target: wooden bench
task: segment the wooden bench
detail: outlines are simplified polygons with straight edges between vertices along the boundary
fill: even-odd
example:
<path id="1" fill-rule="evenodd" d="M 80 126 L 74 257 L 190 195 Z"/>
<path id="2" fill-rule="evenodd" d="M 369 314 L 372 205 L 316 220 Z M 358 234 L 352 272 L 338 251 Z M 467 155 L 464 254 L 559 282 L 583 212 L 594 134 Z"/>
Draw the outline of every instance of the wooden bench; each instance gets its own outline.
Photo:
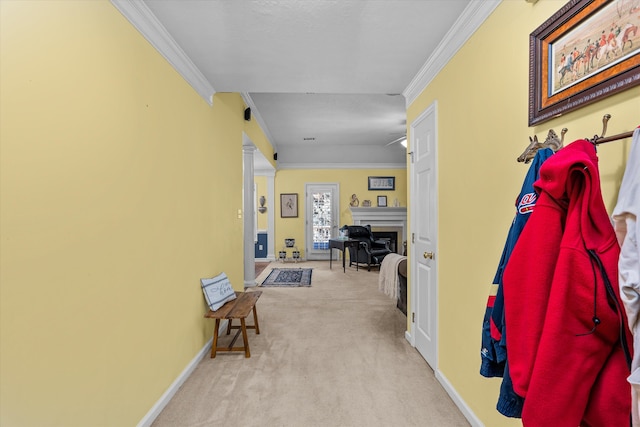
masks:
<path id="1" fill-rule="evenodd" d="M 215 319 L 215 328 L 213 334 L 213 341 L 212 345 L 211 358 L 215 358 L 217 352 L 221 352 L 244 351 L 246 359 L 250 357 L 250 351 L 246 329 L 255 329 L 256 334 L 260 334 L 258 319 L 255 305 L 263 291 L 253 291 L 251 292 L 236 292 L 237 298 L 224 304 L 221 308 L 216 311 L 209 310 L 204 317 Z M 228 319 L 227 334 L 228 336 L 232 329 L 238 329 L 229 346 L 218 348 L 218 330 L 222 319 Z M 243 347 L 232 347 L 240 334 L 242 332 L 244 345 Z M 253 311 L 254 325 L 247 326 L 245 322 L 246 317 Z M 234 319 L 240 319 L 240 326 L 235 326 L 231 325 Z"/>

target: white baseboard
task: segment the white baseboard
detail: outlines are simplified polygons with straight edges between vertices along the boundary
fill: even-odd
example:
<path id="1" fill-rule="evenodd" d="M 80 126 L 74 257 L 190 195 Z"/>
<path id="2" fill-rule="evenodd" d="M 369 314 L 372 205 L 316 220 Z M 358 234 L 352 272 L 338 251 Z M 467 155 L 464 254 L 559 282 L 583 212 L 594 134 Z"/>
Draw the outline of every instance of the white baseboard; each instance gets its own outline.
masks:
<path id="1" fill-rule="evenodd" d="M 415 343 L 413 337 L 410 332 L 411 331 L 407 331 L 409 330 L 405 331 L 405 339 L 413 346 L 411 347 L 415 347 Z"/>
<path id="2" fill-rule="evenodd" d="M 457 392 L 456 390 L 448 380 L 442 373 L 441 371 L 437 370 L 435 373 L 436 378 L 440 383 L 470 424 L 473 427 L 484 427 L 484 424 L 480 421 L 472 410 L 468 407 L 466 403 Z"/>
<path id="3" fill-rule="evenodd" d="M 207 355 L 210 354 L 213 338 L 211 338 L 191 361 L 155 404 L 137 425 L 137 427 L 150 427 L 154 421 L 170 401 L 181 386 L 185 382 L 195 369 L 200 361 Z M 226 331 L 228 320 L 223 320 L 220 324 L 219 333 Z"/>
<path id="4" fill-rule="evenodd" d="M 484 427 L 484 424 L 480 421 L 472 410 L 468 407 L 466 403 L 461 397 L 456 390 L 440 370 L 435 370 L 435 377 L 440 383 L 462 413 L 472 427 Z M 405 331 L 405 338 L 415 349 L 415 343 L 414 338 L 409 331 Z"/>

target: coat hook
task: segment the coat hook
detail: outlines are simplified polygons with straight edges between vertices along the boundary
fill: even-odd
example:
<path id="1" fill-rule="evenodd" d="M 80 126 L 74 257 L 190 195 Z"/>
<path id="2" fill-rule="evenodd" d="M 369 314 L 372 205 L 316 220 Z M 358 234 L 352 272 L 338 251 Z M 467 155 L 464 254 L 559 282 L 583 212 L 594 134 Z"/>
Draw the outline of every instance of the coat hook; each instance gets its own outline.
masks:
<path id="1" fill-rule="evenodd" d="M 560 139 L 553 129 L 550 129 L 544 142 L 540 143 L 536 134 L 533 138 L 529 137 L 530 143 L 521 155 L 517 159 L 518 162 L 528 163 L 532 160 L 539 149 L 546 148 L 551 148 L 555 152 L 564 147 L 563 146 L 564 137 L 568 130 L 566 127 L 561 130 L 561 135 Z"/>
<path id="2" fill-rule="evenodd" d="M 568 132 L 568 128 L 564 128 L 561 130 L 561 134 L 560 147 L 563 147 L 564 138 L 566 133 Z"/>
<path id="3" fill-rule="evenodd" d="M 598 139 L 601 139 L 605 137 L 608 122 L 611 117 L 611 115 L 609 114 L 605 114 L 602 120 L 603 124 L 603 128 L 602 132 L 600 136 L 596 135 L 594 135 L 593 139 L 590 140 L 594 145 Z"/>

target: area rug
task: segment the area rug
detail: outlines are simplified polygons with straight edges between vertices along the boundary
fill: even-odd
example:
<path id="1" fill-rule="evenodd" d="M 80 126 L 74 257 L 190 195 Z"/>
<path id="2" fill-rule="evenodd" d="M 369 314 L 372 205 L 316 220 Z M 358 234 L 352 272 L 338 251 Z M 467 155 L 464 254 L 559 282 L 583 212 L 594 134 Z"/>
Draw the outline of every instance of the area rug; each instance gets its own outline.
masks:
<path id="1" fill-rule="evenodd" d="M 289 268 L 285 269 L 279 268 L 274 268 L 260 286 L 285 287 L 283 286 L 296 287 L 311 287 L 311 280 L 312 268 Z"/>

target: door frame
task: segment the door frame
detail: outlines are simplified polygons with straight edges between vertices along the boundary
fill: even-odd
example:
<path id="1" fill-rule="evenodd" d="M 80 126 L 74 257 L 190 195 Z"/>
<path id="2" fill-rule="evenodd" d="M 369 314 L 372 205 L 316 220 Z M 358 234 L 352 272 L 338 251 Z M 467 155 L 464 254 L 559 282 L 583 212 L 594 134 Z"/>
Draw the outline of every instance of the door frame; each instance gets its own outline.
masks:
<path id="1" fill-rule="evenodd" d="M 434 167 L 434 176 L 433 183 L 436 193 L 436 199 L 439 199 L 437 191 L 438 189 L 438 125 L 437 102 L 435 99 L 410 125 L 410 135 L 408 153 L 411 158 L 410 164 L 411 172 L 409 175 L 410 187 L 409 201 L 417 200 L 419 196 L 416 192 L 416 181 L 415 170 L 413 166 L 413 151 L 415 148 L 415 128 L 432 113 L 434 116 L 434 154 L 435 158 Z M 413 232 L 411 232 L 409 259 L 410 265 L 409 296 L 410 303 L 409 305 L 410 309 L 408 321 L 409 327 L 406 333 L 406 338 L 415 349 L 416 345 L 416 339 L 415 330 L 416 324 L 412 316 L 417 310 L 416 301 L 413 297 L 416 293 L 416 280 L 418 263 L 416 258 L 420 255 L 415 253 L 413 237 Z M 439 302 L 439 281 L 438 277 L 439 273 L 439 256 L 436 256 L 434 261 L 435 304 L 434 323 L 434 329 L 436 332 L 434 341 L 435 365 L 433 368 L 436 372 L 438 365 L 438 358 L 439 336 L 438 330 Z M 418 203 L 410 203 L 410 221 L 409 226 L 411 231 L 417 229 L 417 223 L 419 216 L 417 210 Z M 434 219 L 435 225 L 435 233 L 434 237 L 437 249 L 438 245 L 438 232 L 439 226 L 438 209 L 436 206 Z"/>
<path id="2" fill-rule="evenodd" d="M 310 253 L 309 249 L 312 248 L 313 238 L 311 221 L 313 216 L 312 199 L 310 196 L 310 188 L 323 186 L 330 187 L 335 191 L 333 195 L 332 206 L 332 217 L 335 222 L 332 226 L 331 237 L 336 237 L 336 232 L 340 225 L 340 187 L 339 182 L 312 182 L 310 183 L 305 183 L 305 259 L 310 260 L 323 260 L 326 258 L 320 258 L 316 257 L 312 258 L 309 257 Z M 326 261 L 332 254 L 332 249 L 327 249 Z"/>

